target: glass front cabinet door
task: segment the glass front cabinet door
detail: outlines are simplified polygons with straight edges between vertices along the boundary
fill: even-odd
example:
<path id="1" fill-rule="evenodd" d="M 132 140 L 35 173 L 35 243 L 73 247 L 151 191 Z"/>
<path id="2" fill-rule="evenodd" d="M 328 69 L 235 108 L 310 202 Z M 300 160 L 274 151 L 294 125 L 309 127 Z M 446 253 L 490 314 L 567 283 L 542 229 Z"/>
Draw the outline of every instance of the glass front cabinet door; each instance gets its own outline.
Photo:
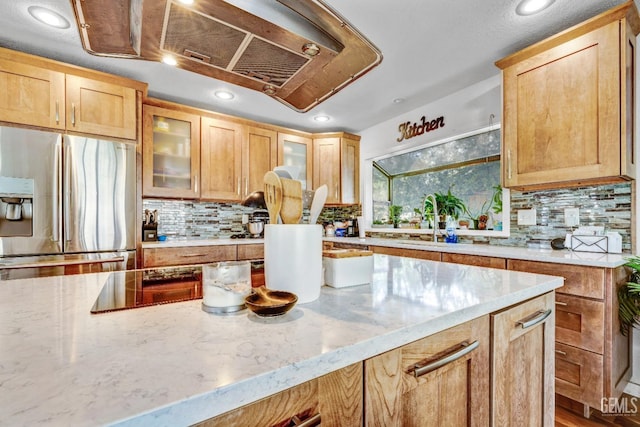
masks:
<path id="1" fill-rule="evenodd" d="M 307 137 L 280 133 L 278 135 L 278 164 L 291 167 L 298 172 L 298 176 L 293 178 L 302 181 L 302 190 L 309 190 L 313 189 L 312 180 L 312 139 Z"/>
<path id="2" fill-rule="evenodd" d="M 199 198 L 200 161 L 200 116 L 147 105 L 143 105 L 143 196 L 152 197 Z"/>

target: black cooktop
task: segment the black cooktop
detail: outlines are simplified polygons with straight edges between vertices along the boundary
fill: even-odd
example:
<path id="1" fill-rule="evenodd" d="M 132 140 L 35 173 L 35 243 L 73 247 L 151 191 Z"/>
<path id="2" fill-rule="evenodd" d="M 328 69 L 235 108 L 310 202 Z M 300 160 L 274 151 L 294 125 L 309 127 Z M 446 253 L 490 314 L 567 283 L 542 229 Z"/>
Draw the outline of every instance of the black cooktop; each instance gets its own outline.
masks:
<path id="1" fill-rule="evenodd" d="M 123 272 L 114 272 L 109 275 L 102 289 L 91 310 L 93 314 L 148 306 L 202 298 L 202 271 L 201 266 L 185 266 L 181 267 L 158 268 L 143 270 L 135 270 Z"/>

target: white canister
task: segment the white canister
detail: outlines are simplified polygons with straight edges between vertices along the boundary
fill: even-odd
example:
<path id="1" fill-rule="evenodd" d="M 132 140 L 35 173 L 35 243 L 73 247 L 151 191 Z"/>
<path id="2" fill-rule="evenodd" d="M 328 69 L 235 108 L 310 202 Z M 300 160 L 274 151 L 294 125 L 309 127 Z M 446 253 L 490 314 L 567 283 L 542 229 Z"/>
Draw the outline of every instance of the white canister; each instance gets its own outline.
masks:
<path id="1" fill-rule="evenodd" d="M 264 256 L 265 280 L 267 288 L 274 290 L 281 290 L 291 292 L 297 295 L 299 304 L 315 301 L 320 296 L 320 289 L 323 284 L 322 257 L 322 226 L 318 224 L 266 224 L 264 232 Z"/>

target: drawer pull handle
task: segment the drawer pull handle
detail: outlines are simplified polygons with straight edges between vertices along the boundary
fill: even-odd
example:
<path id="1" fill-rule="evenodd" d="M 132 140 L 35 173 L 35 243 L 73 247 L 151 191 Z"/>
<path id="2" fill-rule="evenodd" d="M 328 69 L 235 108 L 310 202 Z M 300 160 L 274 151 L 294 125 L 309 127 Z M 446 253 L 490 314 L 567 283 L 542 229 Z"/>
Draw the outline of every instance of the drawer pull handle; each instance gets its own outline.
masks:
<path id="1" fill-rule="evenodd" d="M 558 301 L 556 301 L 555 304 L 559 306 L 567 306 L 568 304 L 564 302 Z"/>
<path id="2" fill-rule="evenodd" d="M 563 356 L 566 356 L 567 354 L 566 352 L 559 350 L 555 350 L 556 353 Z"/>
<path id="3" fill-rule="evenodd" d="M 318 413 L 302 421 L 296 416 L 293 416 L 291 420 L 291 424 L 294 426 L 299 427 L 310 427 L 319 425 L 321 421 L 321 415 L 322 414 Z"/>
<path id="4" fill-rule="evenodd" d="M 553 312 L 549 309 L 545 311 L 539 311 L 528 317 L 516 322 L 516 325 L 521 325 L 522 329 L 526 329 L 542 322 Z"/>
<path id="5" fill-rule="evenodd" d="M 193 253 L 195 254 L 183 254 L 180 256 L 186 258 L 191 257 L 202 257 L 207 255 L 205 254 Z"/>
<path id="6" fill-rule="evenodd" d="M 463 348 L 448 354 L 441 358 L 423 365 L 419 362 L 409 368 L 408 373 L 413 373 L 414 377 L 419 377 L 433 371 L 454 361 L 461 358 L 477 348 L 479 346 L 479 342 L 477 340 L 469 344 L 466 340 L 458 345 Z"/>

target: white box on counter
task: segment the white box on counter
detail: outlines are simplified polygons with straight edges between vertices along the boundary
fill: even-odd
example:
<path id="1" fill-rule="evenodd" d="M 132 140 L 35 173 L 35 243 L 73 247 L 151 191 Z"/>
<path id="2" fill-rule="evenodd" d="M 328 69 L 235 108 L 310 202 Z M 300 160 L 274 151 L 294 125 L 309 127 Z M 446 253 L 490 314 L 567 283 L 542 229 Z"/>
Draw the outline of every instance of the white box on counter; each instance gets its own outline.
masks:
<path id="1" fill-rule="evenodd" d="M 354 249 L 333 249 L 333 250 L 323 250 L 323 265 L 325 272 L 324 277 L 326 285 L 336 288 L 338 288 L 368 284 L 372 283 L 373 273 L 373 251 Z"/>

